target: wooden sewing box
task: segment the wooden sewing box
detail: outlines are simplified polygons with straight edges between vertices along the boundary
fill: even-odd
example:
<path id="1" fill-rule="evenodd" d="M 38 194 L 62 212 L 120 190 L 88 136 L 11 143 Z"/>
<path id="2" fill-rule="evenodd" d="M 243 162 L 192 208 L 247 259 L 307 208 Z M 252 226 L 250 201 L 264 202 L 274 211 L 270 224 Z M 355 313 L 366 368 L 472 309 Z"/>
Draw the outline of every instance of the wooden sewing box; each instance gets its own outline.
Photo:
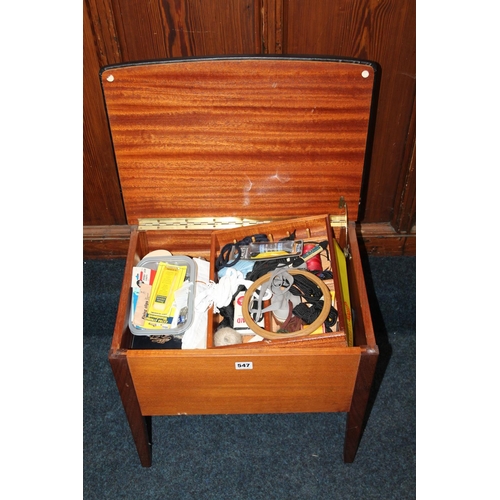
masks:
<path id="1" fill-rule="evenodd" d="M 153 416 L 184 415 L 320 412 L 347 412 L 343 461 L 353 462 L 360 442 L 378 355 L 356 233 L 356 227 L 377 70 L 376 63 L 325 57 L 285 56 L 228 56 L 140 62 L 103 67 L 100 75 L 131 238 L 109 359 L 142 466 L 152 465 L 151 426 Z M 209 259 L 211 279 L 215 280 L 214 260 L 224 243 L 263 231 L 276 241 L 295 231 L 297 238 L 329 240 L 330 254 L 334 237 L 346 256 L 350 310 L 338 306 L 340 331 L 286 340 L 270 340 L 233 346 L 213 347 L 213 335 L 220 317 L 209 310 L 207 349 L 133 349 L 133 337 L 128 325 L 132 269 L 147 253 L 163 248 L 174 254 Z M 352 347 L 346 341 L 346 314 L 352 314 Z M 337 271 L 333 272 L 335 288 L 341 287 Z M 252 369 L 237 369 L 243 363 Z"/>

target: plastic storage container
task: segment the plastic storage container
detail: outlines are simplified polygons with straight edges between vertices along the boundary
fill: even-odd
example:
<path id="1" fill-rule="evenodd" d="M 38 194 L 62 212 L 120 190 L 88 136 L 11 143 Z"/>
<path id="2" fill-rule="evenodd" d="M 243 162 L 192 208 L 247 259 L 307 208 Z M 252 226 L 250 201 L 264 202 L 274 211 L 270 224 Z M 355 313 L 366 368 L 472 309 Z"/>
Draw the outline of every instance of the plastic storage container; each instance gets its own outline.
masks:
<path id="1" fill-rule="evenodd" d="M 196 266 L 194 262 L 191 258 L 184 256 L 153 256 L 146 257 L 139 262 L 136 267 L 144 267 L 153 270 L 157 270 L 160 262 L 164 262 L 176 266 L 186 266 L 187 270 L 184 282 L 189 281 L 191 284 L 189 291 L 187 303 L 187 312 L 185 321 L 182 324 L 175 328 L 150 329 L 134 325 L 133 321 L 134 309 L 131 302 L 129 317 L 129 327 L 132 334 L 141 336 L 162 335 L 182 335 L 192 324 L 194 316 L 194 295 L 196 276 Z"/>

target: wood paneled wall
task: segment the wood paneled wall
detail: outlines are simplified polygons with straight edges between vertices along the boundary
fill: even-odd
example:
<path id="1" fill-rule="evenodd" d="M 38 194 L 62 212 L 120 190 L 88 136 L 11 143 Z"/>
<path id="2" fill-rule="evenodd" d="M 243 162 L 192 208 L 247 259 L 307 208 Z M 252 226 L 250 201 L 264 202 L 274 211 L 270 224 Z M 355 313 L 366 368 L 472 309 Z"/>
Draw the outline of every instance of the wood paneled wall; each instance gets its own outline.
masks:
<path id="1" fill-rule="evenodd" d="M 296 54 L 325 55 L 365 59 L 379 62 L 381 76 L 372 149 L 364 186 L 360 216 L 360 236 L 367 252 L 378 254 L 414 254 L 416 246 L 416 187 L 415 42 L 415 1 L 398 0 L 137 0 L 84 0 L 84 104 L 84 152 L 83 156 L 84 230 L 84 254 L 85 258 L 123 256 L 128 237 L 127 225 L 99 81 L 99 68 L 108 64 L 175 57 L 233 54 Z"/>

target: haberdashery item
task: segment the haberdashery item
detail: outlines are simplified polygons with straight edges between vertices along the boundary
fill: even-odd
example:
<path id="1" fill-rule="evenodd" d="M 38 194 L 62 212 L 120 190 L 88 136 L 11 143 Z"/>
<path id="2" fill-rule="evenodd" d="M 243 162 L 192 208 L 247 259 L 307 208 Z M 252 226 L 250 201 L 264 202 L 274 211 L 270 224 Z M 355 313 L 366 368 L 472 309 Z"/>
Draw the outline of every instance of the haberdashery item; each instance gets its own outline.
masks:
<path id="1" fill-rule="evenodd" d="M 271 311 L 280 324 L 289 318 L 291 312 L 294 307 L 300 304 L 303 300 L 307 303 L 315 303 L 319 302 L 322 296 L 322 291 L 307 278 L 301 275 L 292 276 L 286 268 L 278 268 L 271 272 L 269 280 L 262 285 L 255 307 L 251 307 L 250 310 L 254 319 L 260 318 L 262 314 Z M 260 294 L 264 294 L 269 291 L 271 292 L 271 304 L 262 309 L 262 300 Z M 307 323 L 311 323 L 317 318 L 315 317 Z"/>
<path id="2" fill-rule="evenodd" d="M 204 259 L 198 258 L 192 258 L 196 268 L 195 294 L 193 320 L 191 326 L 187 328 L 185 332 L 182 336 L 182 349 L 206 349 L 207 345 L 207 336 L 208 312 L 204 304 L 198 304 L 196 298 L 208 287 L 210 272 L 210 263 Z"/>
<path id="3" fill-rule="evenodd" d="M 196 300 L 201 308 L 201 304 L 207 309 L 213 306 L 214 310 L 214 313 L 219 313 L 220 308 L 224 307 L 230 304 L 236 291 L 241 284 L 248 288 L 248 287 L 254 283 L 244 278 L 241 272 L 231 268 L 217 283 L 210 281 L 205 289 L 201 291 Z"/>
<path id="4" fill-rule="evenodd" d="M 353 321 L 350 297 L 347 269 L 346 256 L 335 239 L 334 241 L 334 247 L 335 257 L 339 271 L 340 285 L 340 296 L 337 302 L 341 301 L 343 306 L 346 320 L 346 327 L 348 346 L 353 347 Z"/>
<path id="5" fill-rule="evenodd" d="M 183 285 L 179 289 L 174 292 L 173 313 L 173 317 L 172 324 L 179 328 L 187 321 L 187 316 L 189 311 L 188 302 L 189 298 L 194 292 L 194 288 L 193 283 L 188 281 L 184 281 Z"/>
<path id="6" fill-rule="evenodd" d="M 305 324 L 312 324 L 321 312 L 323 305 L 321 299 L 321 292 L 319 288 L 313 284 L 309 278 L 305 276 L 297 275 L 295 279 L 293 292 L 298 291 L 302 297 L 302 302 L 295 306 L 292 311 L 292 315 L 300 319 Z M 331 332 L 336 324 L 338 317 L 338 313 L 332 302 L 329 313 L 323 324 L 326 332 Z M 328 283 L 323 282 L 328 288 Z M 330 290 L 330 297 L 332 295 Z"/>
<path id="7" fill-rule="evenodd" d="M 272 273 L 263 276 L 253 283 L 246 293 L 244 299 L 242 307 L 243 314 L 248 325 L 255 333 L 267 339 L 278 339 L 303 336 L 306 336 L 315 331 L 327 318 L 330 312 L 331 304 L 331 298 L 330 291 L 324 282 L 309 271 L 294 269 L 288 271 L 291 276 L 295 276 L 300 275 L 305 277 L 318 287 L 322 297 L 323 306 L 320 313 L 312 323 L 303 329 L 285 333 L 270 332 L 260 327 L 255 323 L 249 310 L 250 299 L 253 297 L 255 291 L 260 287 L 268 284 L 272 277 Z"/>
<path id="8" fill-rule="evenodd" d="M 150 298 L 151 290 L 151 285 L 144 283 L 139 287 L 138 296 L 135 308 L 135 312 L 133 320 L 133 324 L 139 326 L 143 326 L 147 312 L 148 303 Z"/>
<path id="9" fill-rule="evenodd" d="M 330 294 L 332 299 L 332 304 L 330 314 L 325 323 L 312 333 L 311 335 L 318 334 L 328 333 L 338 331 L 339 326 L 338 319 L 338 312 L 336 308 L 336 300 L 335 291 L 333 288 L 333 279 L 329 280 L 324 280 L 330 290 Z"/>
<path id="10" fill-rule="evenodd" d="M 293 315 L 293 306 L 291 302 L 289 302 L 289 308 L 288 315 L 284 321 L 278 321 L 279 329 L 278 327 L 277 333 L 287 333 L 293 331 L 297 331 L 303 329 L 304 321 L 297 316 Z"/>
<path id="11" fill-rule="evenodd" d="M 171 251 L 160 249 L 149 252 L 150 253 L 146 254 L 144 258 L 154 257 L 165 256 L 172 256 L 172 253 L 170 252 Z"/>
<path id="12" fill-rule="evenodd" d="M 301 258 L 300 256 L 295 256 L 293 257 L 289 257 L 278 259 L 265 260 L 257 261 L 252 261 L 254 265 L 251 272 L 246 275 L 246 279 L 251 281 L 255 281 L 262 276 L 268 273 L 273 271 L 278 268 L 288 268 L 293 267 L 299 269 L 307 269 L 306 264 Z M 296 260 L 300 260 L 297 266 L 293 265 Z"/>
<path id="13" fill-rule="evenodd" d="M 313 272 L 317 271 L 321 272 L 323 269 L 320 252 L 324 249 L 320 247 L 322 249 L 313 255 L 311 253 L 309 258 L 305 259 L 308 255 L 310 251 L 318 250 L 316 244 L 312 243 L 307 243 L 309 244 L 304 244 L 303 249 L 302 259 L 304 259 L 308 270 Z"/>
<path id="14" fill-rule="evenodd" d="M 273 315 L 278 323 L 282 323 L 286 321 L 289 317 L 291 313 L 291 310 L 301 302 L 301 298 L 299 295 L 295 295 L 290 292 L 288 296 L 286 301 L 281 308 L 273 311 Z"/>
<path id="15" fill-rule="evenodd" d="M 143 258 L 134 269 L 132 285 L 139 276 L 146 280 L 147 273 L 138 274 L 134 271 L 139 269 L 148 270 L 151 276 L 154 276 L 153 281 L 148 283 L 152 286 L 149 303 L 144 318 L 144 323 L 141 325 L 134 322 L 137 305 L 137 301 L 132 301 L 129 317 L 129 329 L 133 335 L 160 335 L 165 334 L 182 335 L 192 323 L 194 311 L 194 283 L 196 279 L 196 267 L 192 259 L 186 256 L 174 256 L 160 255 Z M 163 269 L 182 269 L 177 277 L 182 276 L 182 281 L 178 282 L 176 287 L 170 293 L 164 294 L 161 288 L 157 286 L 156 307 L 151 303 L 155 292 L 155 282 L 159 272 Z M 187 302 L 180 297 L 182 306 L 179 310 L 174 306 L 175 296 L 175 291 L 182 288 L 185 281 L 189 282 L 186 286 Z M 181 317 L 181 309 L 184 309 L 181 324 L 173 323 L 174 319 Z M 161 326 L 151 327 L 152 322 L 159 320 L 156 324 Z M 151 312 L 151 317 L 147 317 Z"/>
<path id="16" fill-rule="evenodd" d="M 142 324 L 147 311 L 148 302 L 144 301 L 141 301 L 142 307 L 139 311 L 137 310 L 138 306 L 137 306 L 141 288 L 143 284 L 152 286 L 156 273 L 156 269 L 151 269 L 147 267 L 138 265 L 133 267 L 131 282 L 132 293 L 131 308 L 135 315 L 136 311 L 138 317 L 142 318 L 140 324 Z"/>
<path id="17" fill-rule="evenodd" d="M 242 312 L 242 306 L 245 293 L 245 290 L 237 293 L 234 299 L 233 316 L 233 329 L 237 331 L 242 334 L 253 334 L 253 331 L 249 327 L 246 322 Z M 264 328 L 264 317 L 265 316 L 261 315 L 260 319 L 256 320 L 257 325 Z"/>
<path id="18" fill-rule="evenodd" d="M 311 304 L 307 305 L 303 303 L 298 304 L 292 311 L 293 315 L 299 318 L 306 324 L 311 324 L 317 316 L 321 313 L 323 307 L 320 303 L 316 302 Z M 327 316 L 324 322 L 325 327 L 326 331 L 332 331 L 333 326 L 336 324 L 338 317 L 338 313 L 336 309 L 331 305 Z"/>
<path id="19" fill-rule="evenodd" d="M 150 317 L 150 313 L 158 314 L 163 313 L 168 313 L 174 301 L 174 293 L 182 286 L 188 267 L 169 264 L 160 261 L 151 293 L 151 297 L 148 312 L 148 317 Z"/>
<path id="20" fill-rule="evenodd" d="M 169 263 L 159 262 L 150 297 L 143 328 L 151 330 L 158 330 L 173 329 L 177 327 L 177 320 L 175 319 L 177 315 L 176 308 L 174 304 L 175 298 L 175 292 L 180 289 L 183 285 L 187 270 L 187 266 L 181 265 L 173 265 Z"/>
<path id="21" fill-rule="evenodd" d="M 239 285 L 234 294 L 232 298 L 230 303 L 226 306 L 220 307 L 219 309 L 219 313 L 222 318 L 219 324 L 218 328 L 227 327 L 233 328 L 235 320 L 234 315 L 235 317 L 235 299 L 241 292 L 245 292 L 247 290 L 247 286 L 243 285 Z"/>
<path id="22" fill-rule="evenodd" d="M 258 260 L 279 258 L 297 256 L 302 253 L 303 244 L 303 240 L 297 240 L 293 241 L 289 240 L 282 240 L 284 241 L 270 242 L 253 242 L 246 246 L 241 246 L 241 259 L 246 260 L 250 259 L 253 260 Z"/>
<path id="23" fill-rule="evenodd" d="M 271 304 L 262 309 L 262 301 L 259 296 L 256 308 L 250 308 L 250 312 L 254 315 L 254 320 L 261 317 L 264 313 L 272 311 L 273 315 L 278 323 L 282 323 L 289 317 L 291 309 L 301 302 L 301 297 L 292 287 L 294 279 L 288 272 L 287 268 L 283 267 L 277 267 L 271 272 L 269 281 L 262 286 L 260 293 L 264 293 L 270 289 L 271 295 Z M 256 321 L 257 325 L 262 327 L 263 325 Z"/>
<path id="24" fill-rule="evenodd" d="M 246 248 L 251 242 L 265 242 L 269 240 L 266 234 L 254 234 L 244 238 L 241 240 L 228 243 L 223 246 L 215 262 L 216 269 L 219 270 L 225 267 L 233 267 L 242 257 L 242 247 Z"/>
<path id="25" fill-rule="evenodd" d="M 249 310 L 255 320 L 259 319 L 266 312 L 278 310 L 288 309 L 289 297 L 292 295 L 290 290 L 293 284 L 294 278 L 288 273 L 287 269 L 278 268 L 268 275 L 269 279 L 262 284 L 257 300 L 256 306 L 252 308 L 252 306 Z M 271 304 L 266 307 L 262 307 L 263 302 L 263 298 L 269 291 L 271 295 Z"/>
<path id="26" fill-rule="evenodd" d="M 228 269 L 234 269 L 240 271 L 244 277 L 253 270 L 253 268 L 256 262 L 248 260 L 239 260 L 234 266 L 230 267 L 224 267 L 217 272 L 219 279 L 223 277 L 227 273 Z"/>
<path id="27" fill-rule="evenodd" d="M 240 333 L 233 329 L 228 327 L 224 327 L 217 330 L 214 334 L 214 345 L 217 346 L 232 345 L 237 344 L 241 344 L 243 341 Z"/>
<path id="28" fill-rule="evenodd" d="M 322 252 L 328 247 L 328 241 L 323 241 L 307 251 L 298 259 L 294 262 L 293 267 L 299 267 L 301 263 L 306 262 Z"/>

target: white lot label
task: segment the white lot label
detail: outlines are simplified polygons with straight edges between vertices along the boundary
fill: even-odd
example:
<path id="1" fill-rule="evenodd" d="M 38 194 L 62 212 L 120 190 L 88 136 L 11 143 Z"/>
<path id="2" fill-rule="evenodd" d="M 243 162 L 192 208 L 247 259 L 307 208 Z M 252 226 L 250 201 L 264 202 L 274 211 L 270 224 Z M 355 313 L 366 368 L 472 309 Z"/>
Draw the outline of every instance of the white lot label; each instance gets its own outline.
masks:
<path id="1" fill-rule="evenodd" d="M 235 363 L 235 367 L 238 371 L 239 370 L 253 369 L 253 362 L 237 362 Z"/>

